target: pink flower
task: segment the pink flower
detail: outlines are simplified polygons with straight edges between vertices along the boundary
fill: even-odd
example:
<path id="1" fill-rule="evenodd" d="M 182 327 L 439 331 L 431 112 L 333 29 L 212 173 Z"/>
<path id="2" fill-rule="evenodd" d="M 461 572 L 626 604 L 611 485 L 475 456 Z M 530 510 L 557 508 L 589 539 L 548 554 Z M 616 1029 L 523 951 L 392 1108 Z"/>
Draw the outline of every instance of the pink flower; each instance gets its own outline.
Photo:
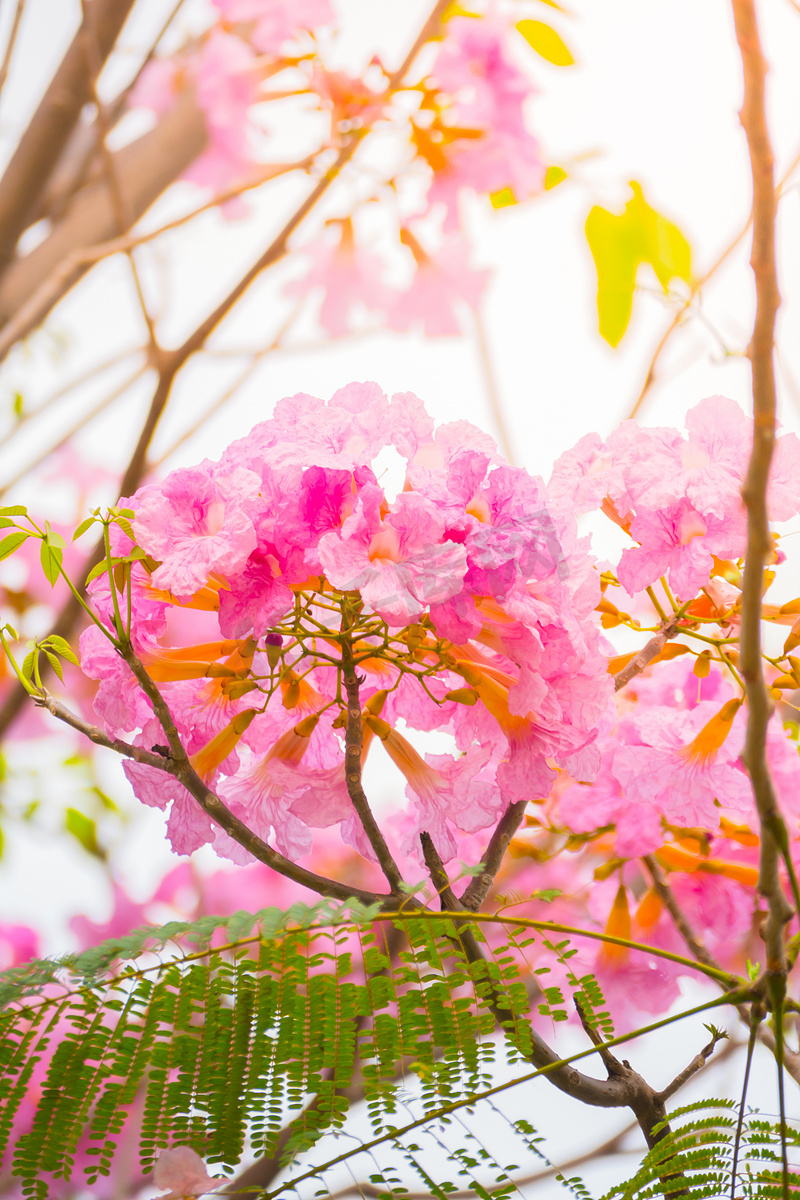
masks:
<path id="1" fill-rule="evenodd" d="M 240 38 L 219 29 L 213 29 L 199 54 L 192 62 L 197 102 L 203 112 L 208 129 L 210 145 L 183 174 L 185 178 L 201 185 L 219 189 L 246 175 L 253 169 L 253 154 L 250 141 L 249 110 L 259 97 L 254 50 Z"/>
<path id="2" fill-rule="evenodd" d="M 346 591 L 358 589 L 367 605 L 391 624 L 407 624 L 421 613 L 426 604 L 442 602 L 461 589 L 466 560 L 464 549 L 453 542 L 442 541 L 443 523 L 431 505 L 416 493 L 402 493 L 383 520 L 380 513 L 384 498 L 381 488 L 367 484 L 360 492 L 353 515 L 344 522 L 340 534 L 328 533 L 319 542 L 319 557 L 327 576 L 334 586 Z"/>
<path id="3" fill-rule="evenodd" d="M 182 1146 L 160 1151 L 153 1173 L 153 1181 L 159 1189 L 170 1188 L 169 1193 L 158 1200 L 181 1200 L 185 1197 L 198 1196 L 214 1191 L 224 1181 L 224 1177 L 210 1177 L 200 1156 L 191 1147 Z"/>
<path id="4" fill-rule="evenodd" d="M 467 266 L 468 248 L 462 238 L 454 235 L 445 240 L 439 250 L 432 254 L 426 254 L 408 230 L 401 230 L 401 239 L 411 249 L 416 261 L 416 269 L 410 285 L 390 302 L 387 315 L 388 328 L 403 332 L 421 325 L 426 337 L 458 336 L 462 331 L 457 308 L 463 304 L 476 311 L 489 277 L 489 270 L 476 270 Z"/>
<path id="5" fill-rule="evenodd" d="M 241 23 L 247 25 L 254 23 L 249 36 L 254 47 L 267 54 L 277 54 L 285 42 L 294 37 L 298 32 L 309 31 L 334 20 L 334 13 L 329 0 L 212 0 L 229 24 Z"/>
<path id="6" fill-rule="evenodd" d="M 179 599 L 188 600 L 204 586 L 211 572 L 235 573 L 242 568 L 257 542 L 252 519 L 248 511 L 258 494 L 259 480 L 253 473 L 239 468 L 227 474 L 208 466 L 174 471 L 162 485 L 145 487 L 137 495 L 134 527 L 139 544 L 162 564 L 152 576 L 154 587 L 168 591 Z"/>
<path id="7" fill-rule="evenodd" d="M 39 934 L 31 928 L 23 925 L 0 923 L 0 971 L 15 967 L 36 956 L 39 952 Z"/>
<path id="8" fill-rule="evenodd" d="M 358 247 L 354 239 L 351 222 L 347 220 L 339 221 L 340 231 L 338 241 L 332 241 L 328 234 L 304 248 L 304 252 L 312 258 L 312 265 L 305 275 L 284 286 L 285 295 L 299 299 L 319 289 L 324 293 L 319 315 L 319 322 L 333 337 L 343 337 L 357 327 L 359 312 L 385 312 L 392 302 L 392 292 L 380 281 L 385 273 L 385 264 L 378 256 Z"/>

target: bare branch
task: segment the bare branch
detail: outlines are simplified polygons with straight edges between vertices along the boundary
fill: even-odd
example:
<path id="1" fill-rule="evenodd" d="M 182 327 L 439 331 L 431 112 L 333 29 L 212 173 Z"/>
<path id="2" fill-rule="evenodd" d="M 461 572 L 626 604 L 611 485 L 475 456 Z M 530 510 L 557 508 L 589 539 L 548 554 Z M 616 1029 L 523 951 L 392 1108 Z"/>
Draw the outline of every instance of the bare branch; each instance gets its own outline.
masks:
<path id="1" fill-rule="evenodd" d="M 393 893 L 398 892 L 403 882 L 402 876 L 370 807 L 362 785 L 362 769 L 363 729 L 359 690 L 360 679 L 356 671 L 349 637 L 342 640 L 342 676 L 347 696 L 347 718 L 345 744 L 345 775 L 348 794 L 358 817 Z M 348 631 L 343 619 L 343 633 Z"/>
<path id="2" fill-rule="evenodd" d="M 421 831 L 420 838 L 425 863 L 428 869 L 431 881 L 436 893 L 440 898 L 441 907 L 443 911 L 458 911 L 462 910 L 462 904 L 453 892 L 443 863 L 430 834 L 426 831 Z"/>
<path id="3" fill-rule="evenodd" d="M 623 688 L 634 678 L 639 675 L 664 648 L 668 640 L 675 637 L 678 632 L 678 625 L 676 620 L 672 619 L 657 633 L 653 636 L 631 661 L 614 676 L 615 693 Z"/>
<path id="4" fill-rule="evenodd" d="M 55 718 L 74 729 L 96 745 L 109 749 L 120 755 L 142 764 L 161 770 L 168 770 L 165 760 L 161 755 L 130 744 L 121 739 L 111 738 L 97 727 L 91 725 L 69 709 L 43 688 L 40 693 L 33 697 L 35 704 L 51 713 Z"/>
<path id="5" fill-rule="evenodd" d="M 461 903 L 466 910 L 477 911 L 481 907 L 500 867 L 509 843 L 522 822 L 527 801 L 518 801 L 509 805 L 492 833 L 485 855 L 481 864 L 482 872 L 472 878 L 461 896 Z"/>
<path id="6" fill-rule="evenodd" d="M 15 11 L 0 69 L 0 93 L 5 84 L 14 50 L 21 20 L 25 6 L 26 0 L 17 0 Z"/>
<path id="7" fill-rule="evenodd" d="M 775 256 L 776 197 L 773 180 L 773 158 L 765 109 L 766 64 L 761 50 L 753 0 L 731 0 L 744 74 L 744 100 L 740 116 L 748 141 L 753 181 L 753 243 L 751 261 L 756 287 L 756 316 L 749 352 L 752 368 L 754 409 L 753 448 L 742 492 L 747 512 L 747 548 L 743 579 L 741 631 L 741 671 L 747 690 L 748 718 L 743 760 L 750 776 L 761 827 L 761 848 L 759 888 L 770 906 L 764 935 L 767 954 L 767 973 L 785 978 L 784 927 L 791 914 L 779 874 L 780 852 L 788 842 L 766 759 L 767 727 L 772 711 L 761 664 L 761 607 L 764 569 L 772 553 L 767 507 L 767 484 L 774 445 L 776 400 L 773 355 L 775 320 L 780 301 Z"/>
<path id="8" fill-rule="evenodd" d="M 659 1098 L 664 1103 L 680 1090 L 686 1082 L 704 1067 L 714 1051 L 718 1042 L 727 1038 L 727 1034 L 716 1030 L 711 1040 L 674 1079 L 659 1094 Z"/>
<path id="9" fill-rule="evenodd" d="M 77 121 L 83 107 L 90 99 L 95 77 L 87 57 L 88 26 L 85 17 L 21 139 L 0 182 L 0 273 L 12 259 L 18 238 L 26 226 L 28 213 L 35 207 L 62 149 Z M 95 68 L 100 69 L 111 51 L 135 0 L 91 0 L 97 34 L 98 58 Z"/>

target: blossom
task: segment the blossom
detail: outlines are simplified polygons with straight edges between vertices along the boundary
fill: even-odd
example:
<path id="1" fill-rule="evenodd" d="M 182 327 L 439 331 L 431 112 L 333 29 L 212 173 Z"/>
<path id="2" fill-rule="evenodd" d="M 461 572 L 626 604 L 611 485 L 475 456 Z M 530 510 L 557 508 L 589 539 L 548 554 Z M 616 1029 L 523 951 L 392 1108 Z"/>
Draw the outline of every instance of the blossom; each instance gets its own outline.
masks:
<path id="1" fill-rule="evenodd" d="M 466 564 L 464 549 L 452 541 L 442 540 L 443 525 L 435 509 L 416 493 L 402 493 L 387 518 L 381 519 L 382 490 L 368 484 L 360 492 L 354 513 L 343 523 L 341 534 L 327 533 L 319 543 L 320 562 L 333 585 L 346 591 L 358 589 L 371 610 L 382 616 L 391 624 L 406 624 L 420 614 L 426 604 L 442 602 L 460 590 Z"/>
<path id="2" fill-rule="evenodd" d="M 304 251 L 311 259 L 311 265 L 305 275 L 288 283 L 284 288 L 285 294 L 293 298 L 302 298 L 319 289 L 324 293 L 319 313 L 319 323 L 334 337 L 343 337 L 355 327 L 355 314 L 360 310 L 383 312 L 391 305 L 392 293 L 381 281 L 386 271 L 385 265 L 378 255 L 363 249 L 356 244 L 351 223 L 348 219 L 336 222 L 340 228 L 339 239 L 333 242 L 327 235 L 304 247 Z"/>
<path id="3" fill-rule="evenodd" d="M 212 0 L 215 6 L 229 23 L 254 23 L 249 38 L 253 46 L 267 54 L 276 54 L 285 43 L 301 31 L 312 30 L 333 20 L 334 12 L 328 0 Z"/>
<path id="4" fill-rule="evenodd" d="M 187 601 L 203 587 L 212 571 L 224 574 L 242 567 L 257 543 L 252 520 L 246 504 L 257 496 L 259 480 L 252 472 L 241 469 L 228 473 L 213 472 L 199 467 L 174 471 L 161 486 L 144 488 L 138 495 L 134 527 L 139 544 L 161 564 L 152 576 L 153 585 Z"/>
<path id="5" fill-rule="evenodd" d="M 490 272 L 472 268 L 467 265 L 468 249 L 462 238 L 457 236 L 448 237 L 434 254 L 425 253 L 408 230 L 401 230 L 401 239 L 411 249 L 416 261 L 416 268 L 410 284 L 404 291 L 397 293 L 389 305 L 387 315 L 387 327 L 399 331 L 406 331 L 421 324 L 424 334 L 430 337 L 459 335 L 461 331 L 457 306 L 462 303 L 476 311 Z"/>
<path id="6" fill-rule="evenodd" d="M 158 1200 L 180 1200 L 184 1197 L 202 1195 L 215 1190 L 224 1181 L 223 1177 L 211 1177 L 199 1155 L 191 1147 L 181 1146 L 161 1151 L 155 1165 L 152 1180 L 159 1189 L 172 1189 Z"/>

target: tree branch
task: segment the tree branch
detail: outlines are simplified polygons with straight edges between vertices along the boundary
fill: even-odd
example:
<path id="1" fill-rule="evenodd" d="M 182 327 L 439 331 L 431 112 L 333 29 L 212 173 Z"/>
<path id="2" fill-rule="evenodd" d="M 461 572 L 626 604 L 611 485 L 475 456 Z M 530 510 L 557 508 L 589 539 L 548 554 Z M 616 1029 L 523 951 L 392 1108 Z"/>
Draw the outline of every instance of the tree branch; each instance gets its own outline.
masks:
<path id="1" fill-rule="evenodd" d="M 90 99 L 96 76 L 87 54 L 88 20 L 85 16 L 80 26 L 0 180 L 0 274 L 12 260 L 18 238 L 26 226 L 28 213 L 34 209 L 64 146 L 77 122 L 83 107 Z M 100 69 L 108 57 L 133 5 L 134 0 L 92 0 L 93 21 L 97 36 L 98 54 L 96 69 Z"/>
<path id="2" fill-rule="evenodd" d="M 462 894 L 461 903 L 464 908 L 473 911 L 478 911 L 482 905 L 500 867 L 509 843 L 522 822 L 527 801 L 518 801 L 509 805 L 492 833 L 481 867 L 481 873 L 472 878 Z"/>
<path id="3" fill-rule="evenodd" d="M 767 507 L 767 486 L 774 445 L 776 400 L 773 355 L 775 320 L 780 301 L 775 256 L 776 197 L 773 180 L 773 158 L 765 110 L 766 64 L 761 51 L 753 0 L 731 0 L 744 74 L 744 100 L 740 115 L 747 138 L 753 181 L 753 242 L 751 260 L 756 290 L 756 312 L 753 334 L 748 353 L 751 361 L 754 405 L 753 446 L 742 495 L 747 512 L 747 549 L 743 576 L 740 668 L 747 690 L 748 718 L 743 761 L 750 776 L 761 827 L 761 847 L 759 889 L 768 901 L 769 914 L 764 932 L 768 974 L 785 979 L 786 965 L 783 937 L 785 925 L 791 914 L 779 874 L 780 851 L 789 844 L 766 760 L 767 729 L 772 709 L 761 666 L 761 608 L 764 569 L 772 553 Z"/>
<path id="4" fill-rule="evenodd" d="M 619 691 L 646 668 L 650 663 L 664 648 L 668 640 L 674 638 L 679 631 L 677 621 L 674 617 L 657 633 L 652 637 L 630 662 L 614 676 L 614 684 L 615 692 Z"/>
<path id="5" fill-rule="evenodd" d="M 355 668 L 349 634 L 343 617 L 343 632 L 348 635 L 343 638 L 341 647 L 342 665 L 342 674 L 347 700 L 347 717 L 345 743 L 345 775 L 348 794 L 381 868 L 393 894 L 399 892 L 403 882 L 402 876 L 372 812 L 362 785 L 362 764 L 363 736 L 362 713 L 359 694 L 359 678 Z"/>

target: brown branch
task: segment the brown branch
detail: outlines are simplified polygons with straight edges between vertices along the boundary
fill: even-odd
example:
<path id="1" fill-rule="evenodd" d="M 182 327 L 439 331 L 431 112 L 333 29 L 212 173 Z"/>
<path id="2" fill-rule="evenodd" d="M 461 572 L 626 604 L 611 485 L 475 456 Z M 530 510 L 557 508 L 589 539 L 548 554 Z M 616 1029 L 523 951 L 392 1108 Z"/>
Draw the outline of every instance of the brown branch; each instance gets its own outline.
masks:
<path id="1" fill-rule="evenodd" d="M 81 191 L 45 240 L 27 255 L 12 262 L 0 279 L 0 324 L 9 321 L 43 288 L 36 301 L 36 320 L 31 321 L 29 308 L 27 332 L 42 320 L 59 299 L 83 276 L 91 263 L 81 261 L 81 253 L 119 234 L 105 181 L 98 178 Z M 207 131 L 204 119 L 191 92 L 186 91 L 153 130 L 113 154 L 114 168 L 133 221 L 138 220 L 170 184 L 174 182 L 201 152 L 207 141 Z M 4 337 L 1 352 L 7 354 L 9 347 Z"/>
<path id="2" fill-rule="evenodd" d="M 426 831 L 421 831 L 420 840 L 424 858 L 434 890 L 439 897 L 442 911 L 458 911 L 462 910 L 462 904 L 453 892 L 443 863 L 430 834 Z"/>
<path id="3" fill-rule="evenodd" d="M 69 709 L 43 688 L 33 699 L 36 705 L 46 710 L 58 720 L 74 729 L 96 745 L 109 749 L 123 757 L 129 758 L 136 762 L 161 770 L 168 770 L 163 756 L 126 742 L 121 739 L 110 737 L 97 727 L 91 725 Z"/>
<path id="4" fill-rule="evenodd" d="M 87 57 L 88 22 L 84 19 L 23 135 L 0 181 L 0 274 L 12 260 L 18 238 L 26 226 L 29 212 L 34 209 L 63 148 L 78 120 L 83 107 L 90 99 L 95 77 Z M 97 32 L 99 68 L 107 60 L 135 0 L 93 0 L 94 23 Z"/>
<path id="5" fill-rule="evenodd" d="M 668 1085 L 658 1093 L 660 1100 L 664 1103 L 680 1090 L 684 1084 L 704 1067 L 714 1051 L 718 1042 L 727 1038 L 725 1033 L 717 1031 L 712 1035 L 712 1039 Z"/>
<path id="6" fill-rule="evenodd" d="M 785 977 L 784 927 L 791 914 L 779 876 L 780 849 L 788 840 L 766 760 L 766 735 L 772 707 L 763 676 L 761 658 L 761 609 L 764 570 L 772 552 L 767 507 L 767 486 L 774 445 L 776 400 L 773 355 L 775 320 L 780 301 L 775 254 L 776 198 L 773 179 L 773 158 L 765 109 L 765 80 L 767 68 L 761 50 L 753 0 L 732 0 L 735 29 L 743 63 L 744 99 L 740 117 L 747 137 L 753 181 L 753 242 L 751 260 L 756 290 L 756 311 L 753 334 L 748 352 L 751 361 L 754 405 L 753 446 L 742 495 L 747 512 L 747 547 L 743 577 L 740 668 L 747 690 L 748 716 L 743 760 L 751 779 L 761 830 L 759 888 L 770 906 L 764 933 L 768 975 Z"/>
<path id="7" fill-rule="evenodd" d="M 14 16 L 0 67 L 0 93 L 5 84 L 14 50 L 21 20 L 25 6 L 26 0 L 17 0 Z"/>
<path id="8" fill-rule="evenodd" d="M 461 903 L 464 908 L 471 911 L 478 911 L 482 905 L 500 867 L 509 843 L 522 822 L 527 801 L 518 801 L 509 805 L 492 833 L 481 867 L 480 873 L 472 878 L 462 894 Z"/>
<path id="9" fill-rule="evenodd" d="M 724 264 L 746 236 L 753 222 L 752 211 L 745 225 L 705 273 L 691 283 L 688 297 L 680 306 L 662 335 L 651 357 L 640 392 L 628 415 L 628 419 L 633 419 L 638 415 L 650 390 L 657 381 L 656 370 L 658 363 L 672 336 L 690 310 L 696 298 L 704 286 Z M 800 164 L 800 153 L 799 151 L 780 180 L 777 190 L 778 197 L 788 181 Z"/>
<path id="10" fill-rule="evenodd" d="M 362 783 L 363 724 L 359 693 L 360 678 L 356 671 L 349 636 L 344 636 L 341 647 L 342 674 L 347 700 L 347 718 L 345 740 L 345 775 L 348 794 L 380 866 L 393 894 L 398 893 L 403 883 L 402 876 L 369 805 Z M 343 618 L 343 633 L 348 634 L 348 629 Z"/>
<path id="11" fill-rule="evenodd" d="M 654 635 L 626 666 L 614 675 L 614 687 L 616 692 L 622 689 L 634 678 L 639 675 L 664 648 L 668 640 L 675 637 L 678 632 L 678 625 L 676 619 L 670 619 L 658 633 Z"/>
<path id="12" fill-rule="evenodd" d="M 588 1038 L 596 1047 L 609 1076 L 609 1081 L 615 1081 L 627 1092 L 626 1104 L 632 1110 L 650 1148 L 670 1132 L 666 1121 L 667 1115 L 664 1100 L 630 1065 L 627 1060 L 620 1062 L 606 1045 L 596 1028 L 589 1021 L 583 1005 L 576 994 L 574 998 L 579 1018 Z M 653 1131 L 658 1124 L 664 1125 L 657 1133 Z"/>

